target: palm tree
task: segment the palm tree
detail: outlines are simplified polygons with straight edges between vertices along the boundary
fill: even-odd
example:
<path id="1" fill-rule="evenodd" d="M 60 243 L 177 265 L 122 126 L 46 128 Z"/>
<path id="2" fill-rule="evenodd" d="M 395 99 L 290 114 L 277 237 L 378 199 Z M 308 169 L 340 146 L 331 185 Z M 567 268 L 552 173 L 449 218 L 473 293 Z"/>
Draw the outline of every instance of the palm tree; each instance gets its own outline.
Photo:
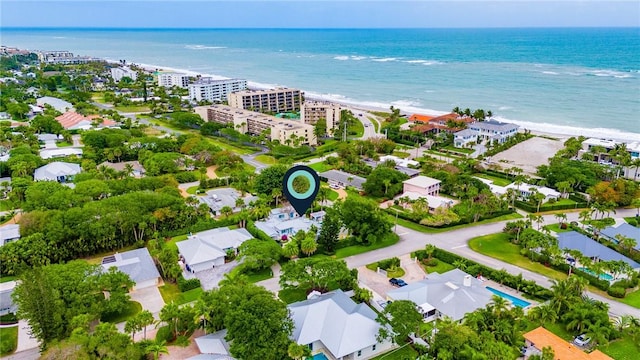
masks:
<path id="1" fill-rule="evenodd" d="M 555 323 L 558 319 L 558 315 L 550 304 L 546 304 L 535 307 L 528 312 L 528 316 L 530 320 L 535 322 L 541 326 L 550 323 Z"/>
<path id="2" fill-rule="evenodd" d="M 579 219 L 582 223 L 582 228 L 584 231 L 585 225 L 591 218 L 593 211 L 593 209 L 584 209 L 586 210 L 582 210 L 579 214 Z"/>
<path id="3" fill-rule="evenodd" d="M 220 213 L 227 217 L 233 213 L 233 209 L 229 206 L 224 206 L 220 209 Z"/>
<path id="4" fill-rule="evenodd" d="M 277 188 L 272 189 L 271 196 L 274 198 L 276 207 L 278 207 L 278 204 L 279 200 L 283 193 L 282 190 L 283 189 L 279 187 L 275 187 Z"/>
<path id="5" fill-rule="evenodd" d="M 619 245 L 628 252 L 629 252 L 637 245 L 637 241 L 634 239 L 630 237 L 625 236 L 621 234 L 617 234 L 615 237 L 618 241 L 618 245 Z"/>
<path id="6" fill-rule="evenodd" d="M 239 271 L 230 271 L 232 272 L 225 273 L 223 277 L 219 282 L 219 287 L 230 285 L 246 285 L 249 283 L 249 279 L 246 275 Z"/>
<path id="7" fill-rule="evenodd" d="M 166 345 L 166 341 L 162 340 L 164 341 L 158 342 L 153 342 L 146 346 L 145 350 L 148 355 L 150 353 L 153 354 L 153 359 L 158 360 L 161 353 L 163 354 L 167 354 L 169 353 Z"/>
<path id="8" fill-rule="evenodd" d="M 300 360 L 305 359 L 310 356 L 311 356 L 311 351 L 308 346 L 298 344 L 294 342 L 291 342 L 288 348 L 288 356 L 295 360 Z"/>

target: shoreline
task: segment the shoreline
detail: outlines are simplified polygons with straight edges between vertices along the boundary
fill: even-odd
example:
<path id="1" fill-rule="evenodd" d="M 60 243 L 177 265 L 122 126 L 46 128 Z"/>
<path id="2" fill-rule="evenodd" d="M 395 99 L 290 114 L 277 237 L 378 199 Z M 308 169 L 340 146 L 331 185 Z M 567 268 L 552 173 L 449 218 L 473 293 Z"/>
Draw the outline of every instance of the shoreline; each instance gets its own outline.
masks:
<path id="1" fill-rule="evenodd" d="M 522 130 L 529 130 L 533 135 L 553 137 L 563 141 L 571 137 L 585 136 L 589 138 L 612 139 L 629 143 L 640 142 L 640 133 L 632 133 L 616 129 L 604 128 L 583 128 L 571 126 L 509 119 L 499 116 L 493 116 L 495 120 L 507 123 L 512 123 L 520 126 Z M 413 107 L 409 105 L 397 104 L 385 104 L 372 101 L 360 101 L 336 94 L 320 94 L 300 88 L 307 98 L 322 101 L 328 101 L 352 108 L 365 111 L 373 111 L 388 112 L 390 105 L 400 109 L 401 113 L 409 115 L 416 113 L 432 116 L 440 116 L 451 112 L 431 109 Z M 129 65 L 135 65 L 147 71 L 166 71 L 183 73 L 194 77 L 199 76 L 222 80 L 228 77 L 179 68 L 142 63 L 128 62 Z M 272 88 L 276 85 L 259 83 L 247 79 L 248 89 L 267 89 Z M 104 59 L 110 63 L 118 63 L 117 61 Z"/>

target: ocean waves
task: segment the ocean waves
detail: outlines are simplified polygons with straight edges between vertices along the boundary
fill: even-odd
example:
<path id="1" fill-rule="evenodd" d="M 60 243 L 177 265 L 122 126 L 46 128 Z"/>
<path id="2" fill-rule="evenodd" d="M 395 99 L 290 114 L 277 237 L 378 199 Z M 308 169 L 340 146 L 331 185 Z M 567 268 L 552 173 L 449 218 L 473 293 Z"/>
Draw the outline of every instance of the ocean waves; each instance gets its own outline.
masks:
<path id="1" fill-rule="evenodd" d="M 198 45 L 200 44 L 192 45 L 188 44 L 184 46 L 184 48 L 192 50 L 210 50 L 221 49 L 225 49 L 228 47 L 222 46 L 214 46 Z"/>

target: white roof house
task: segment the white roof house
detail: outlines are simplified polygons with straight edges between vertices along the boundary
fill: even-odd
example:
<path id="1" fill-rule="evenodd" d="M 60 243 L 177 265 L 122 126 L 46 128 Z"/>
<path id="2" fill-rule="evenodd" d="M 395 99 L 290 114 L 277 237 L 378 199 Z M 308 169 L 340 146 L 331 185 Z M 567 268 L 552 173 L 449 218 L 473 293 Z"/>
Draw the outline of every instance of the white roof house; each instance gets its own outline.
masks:
<path id="1" fill-rule="evenodd" d="M 52 148 L 44 149 L 40 150 L 40 157 L 45 160 L 53 158 L 65 157 L 70 156 L 80 156 L 83 154 L 83 150 L 81 148 L 67 147 L 61 148 Z"/>
<path id="2" fill-rule="evenodd" d="M 70 112 L 74 109 L 72 104 L 64 100 L 54 97 L 47 96 L 36 99 L 37 106 L 44 107 L 46 103 L 59 112 L 64 113 L 69 110 Z"/>
<path id="3" fill-rule="evenodd" d="M 208 205 L 212 213 L 216 215 L 220 215 L 220 211 L 223 207 L 228 206 L 235 212 L 239 212 L 241 209 L 235 206 L 237 199 L 243 199 L 245 206 L 259 198 L 251 195 L 243 196 L 238 190 L 231 188 L 217 188 L 207 191 L 205 196 L 197 196 L 197 199 L 202 203 Z"/>
<path id="4" fill-rule="evenodd" d="M 329 184 L 333 184 L 337 185 L 341 187 L 351 186 L 359 190 L 362 190 L 362 186 L 366 179 L 362 177 L 345 172 L 338 170 L 329 170 L 318 174 L 321 178 L 326 178 Z"/>
<path id="5" fill-rule="evenodd" d="M 57 181 L 63 183 L 72 180 L 73 177 L 81 172 L 81 167 L 77 164 L 62 162 L 53 162 L 46 165 L 36 169 L 34 173 L 34 181 Z"/>
<path id="6" fill-rule="evenodd" d="M 446 316 L 455 321 L 461 320 L 466 314 L 485 307 L 492 300 L 493 294 L 483 286 L 481 281 L 458 269 L 455 269 L 442 274 L 430 273 L 427 278 L 387 292 L 387 297 L 391 300 L 409 300 L 415 303 L 421 310 L 426 320 L 432 320 L 438 317 Z"/>
<path id="7" fill-rule="evenodd" d="M 255 222 L 256 227 L 261 230 L 269 236 L 276 240 L 282 240 L 284 236 L 294 236 L 299 230 L 308 231 L 313 224 L 319 229 L 321 228 L 321 224 L 324 214 L 314 213 L 311 218 L 301 217 L 290 207 L 272 209 L 269 218 Z"/>
<path id="8" fill-rule="evenodd" d="M 525 198 L 530 197 L 532 193 L 531 189 L 534 189 L 541 194 L 545 195 L 545 202 L 552 198 L 559 199 L 561 195 L 559 191 L 543 186 L 541 186 L 524 183 L 517 185 L 514 182 L 504 187 L 496 185 L 490 180 L 485 179 L 477 177 L 473 177 L 490 186 L 489 187 L 491 192 L 498 196 L 503 195 L 507 193 L 508 189 L 514 189 L 519 193 L 521 197 Z"/>
<path id="9" fill-rule="evenodd" d="M 413 178 L 403 181 L 403 192 L 414 192 L 419 194 L 424 195 L 438 196 L 440 188 L 441 181 L 427 176 L 420 175 Z"/>
<path id="10" fill-rule="evenodd" d="M 102 259 L 102 266 L 105 271 L 112 267 L 116 267 L 122 272 L 128 275 L 135 283 L 133 290 L 156 286 L 159 284 L 160 275 L 150 254 L 146 247 L 121 253 L 117 253 L 113 255 L 107 256 Z"/>
<path id="11" fill-rule="evenodd" d="M 406 167 L 413 166 L 417 166 L 421 164 L 418 161 L 407 159 L 400 158 L 396 156 L 390 155 L 385 155 L 380 157 L 380 162 L 393 161 L 397 166 Z"/>
<path id="12" fill-rule="evenodd" d="M 201 354 L 202 355 L 206 355 L 199 358 L 195 357 L 189 359 L 206 359 L 233 360 L 234 358 L 230 356 L 229 349 L 229 343 L 225 339 L 227 332 L 226 328 L 223 330 L 196 338 L 195 339 L 196 344 Z"/>
<path id="13" fill-rule="evenodd" d="M 7 281 L 9 282 L 0 283 L 0 316 L 5 315 L 9 313 L 14 313 L 17 311 L 17 307 L 12 298 L 12 294 L 17 284 L 17 281 Z"/>
<path id="14" fill-rule="evenodd" d="M 0 227 L 0 247 L 8 243 L 16 240 L 21 237 L 20 232 L 20 224 L 8 224 Z"/>
<path id="15" fill-rule="evenodd" d="M 381 326 L 376 320 L 377 314 L 364 303 L 358 304 L 340 290 L 313 297 L 311 299 L 295 303 L 288 306 L 294 323 L 293 340 L 302 345 L 309 345 L 313 353 L 320 352 L 329 352 L 333 358 L 369 358 L 385 351 L 391 347 L 391 342 L 379 343 L 376 337 Z"/>
<path id="16" fill-rule="evenodd" d="M 396 199 L 404 197 L 410 198 L 408 199 L 412 200 L 416 200 L 420 198 L 425 198 L 431 211 L 441 207 L 449 208 L 453 206 L 459 202 L 459 201 L 452 199 L 440 196 L 424 195 L 414 192 L 406 192 L 396 197 Z"/>
<path id="17" fill-rule="evenodd" d="M 226 227 L 221 227 L 201 232 L 191 235 L 187 240 L 181 241 L 176 243 L 182 260 L 188 272 L 197 272 L 212 268 L 224 264 L 228 249 L 236 250 L 244 241 L 254 238 L 245 228 L 231 230 Z"/>

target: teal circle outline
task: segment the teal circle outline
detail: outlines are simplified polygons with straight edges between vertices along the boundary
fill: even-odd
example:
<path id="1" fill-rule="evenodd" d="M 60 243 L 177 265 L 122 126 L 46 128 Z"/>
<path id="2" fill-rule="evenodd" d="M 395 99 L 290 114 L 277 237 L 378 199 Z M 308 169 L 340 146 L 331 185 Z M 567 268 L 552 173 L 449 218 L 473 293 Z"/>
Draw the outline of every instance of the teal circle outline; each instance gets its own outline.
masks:
<path id="1" fill-rule="evenodd" d="M 303 200 L 308 198 L 314 193 L 316 185 L 316 181 L 312 174 L 307 171 L 303 170 L 296 170 L 288 177 L 287 184 L 287 188 L 290 194 L 295 198 L 299 200 Z M 293 180 L 299 176 L 304 176 L 309 182 L 309 189 L 304 193 L 300 193 L 296 191 L 293 187 Z"/>

